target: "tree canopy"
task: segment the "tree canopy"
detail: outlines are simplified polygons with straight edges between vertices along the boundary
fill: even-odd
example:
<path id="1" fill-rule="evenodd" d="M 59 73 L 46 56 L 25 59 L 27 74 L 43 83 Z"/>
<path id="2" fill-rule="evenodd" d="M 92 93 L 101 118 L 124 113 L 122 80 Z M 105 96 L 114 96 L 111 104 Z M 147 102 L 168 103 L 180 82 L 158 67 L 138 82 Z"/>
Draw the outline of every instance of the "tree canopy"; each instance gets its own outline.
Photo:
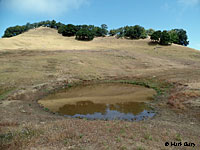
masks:
<path id="1" fill-rule="evenodd" d="M 161 33 L 160 42 L 160 44 L 163 45 L 169 45 L 171 42 L 170 36 L 168 32 L 165 30 Z"/>
<path id="2" fill-rule="evenodd" d="M 94 31 L 89 29 L 90 28 L 84 28 L 86 27 L 82 28 L 76 33 L 76 39 L 78 40 L 89 41 L 93 40 L 95 35 Z"/>
<path id="3" fill-rule="evenodd" d="M 160 41 L 161 33 L 163 33 L 159 30 L 157 31 L 155 31 L 151 36 L 151 40 L 153 40 L 155 42 L 159 42 Z"/>
<path id="4" fill-rule="evenodd" d="M 108 35 L 117 37 L 117 38 L 138 39 L 144 39 L 148 37 L 146 36 L 150 36 L 151 40 L 158 43 L 162 45 L 167 45 L 171 43 L 187 46 L 189 43 L 186 30 L 180 29 L 173 29 L 169 31 L 164 30 L 163 32 L 159 30 L 157 32 L 153 29 L 151 29 L 145 30 L 145 28 L 139 25 L 121 27 L 117 29 L 112 29 L 108 32 L 108 27 L 106 24 L 102 24 L 100 27 L 92 25 L 78 25 L 68 24 L 66 25 L 60 22 L 57 23 L 55 20 L 49 21 L 48 19 L 47 21 L 43 21 L 36 23 L 27 23 L 26 25 L 20 26 L 19 25 L 12 27 L 7 28 L 4 33 L 3 38 L 7 38 L 11 37 L 16 36 L 31 29 L 41 27 L 41 26 L 46 27 L 57 29 L 59 34 L 70 37 L 71 36 L 76 36 L 77 41 L 78 40 L 85 40 L 89 41 L 93 39 L 95 37 L 104 37 Z"/>
<path id="5" fill-rule="evenodd" d="M 156 42 L 162 45 L 167 45 L 171 43 L 187 46 L 189 43 L 187 35 L 185 30 L 181 29 L 173 29 L 169 31 L 164 30 L 162 33 L 159 29 L 159 31 L 155 31 L 151 36 L 151 40 L 154 42 Z"/>
<path id="6" fill-rule="evenodd" d="M 146 33 L 149 37 L 150 36 L 155 32 L 155 30 L 151 28 L 147 30 L 146 29 Z"/>
<path id="7" fill-rule="evenodd" d="M 178 42 L 174 43 L 177 44 L 187 46 L 189 43 L 187 35 L 187 32 L 185 30 L 181 29 L 173 29 L 177 34 L 178 38 Z"/>
<path id="8" fill-rule="evenodd" d="M 138 39 L 142 38 L 143 39 L 147 37 L 146 31 L 145 31 L 144 27 L 138 26 L 140 25 L 136 25 L 134 26 L 128 26 L 124 27 L 124 36 L 127 38 L 134 39 Z"/>
<path id="9" fill-rule="evenodd" d="M 137 25 L 133 26 L 127 26 L 116 29 L 114 29 L 110 30 L 109 35 L 112 36 L 116 36 L 117 38 L 121 38 L 136 39 L 141 39 L 141 38 L 143 39 L 147 37 L 147 34 L 145 29 L 144 28 L 144 27 Z"/>
<path id="10" fill-rule="evenodd" d="M 63 25 L 65 26 L 61 27 L 62 29 L 61 34 L 64 36 L 69 36 L 67 37 L 74 36 L 75 36 L 76 32 L 78 31 L 76 26 L 72 24 L 67 24 L 69 25 Z"/>
<path id="11" fill-rule="evenodd" d="M 64 36 L 68 36 L 68 37 L 72 36 L 76 36 L 76 39 L 81 40 L 90 40 L 94 38 L 95 37 L 105 37 L 108 33 L 108 27 L 106 24 L 102 24 L 100 27 L 92 25 L 78 25 L 68 24 L 66 25 L 62 23 L 58 22 L 58 23 L 54 20 L 51 21 L 47 20 L 48 21 L 43 21 L 36 23 L 31 24 L 29 23 L 23 26 L 16 26 L 7 28 L 4 33 L 3 38 L 7 38 L 11 37 L 16 36 L 31 29 L 37 28 L 42 26 L 45 27 L 53 28 L 58 30 L 58 33 L 63 35 Z"/>
<path id="12" fill-rule="evenodd" d="M 32 23 L 34 24 L 27 23 L 26 25 L 20 26 L 17 25 L 17 26 L 7 28 L 5 31 L 4 36 L 3 34 L 3 38 L 16 36 L 27 31 L 31 29 L 37 28 L 42 26 L 47 27 L 59 29 L 57 28 L 61 26 L 64 24 L 58 23 L 57 24 L 55 20 L 49 21 L 48 19 L 47 21 L 43 21 L 36 23 Z"/>

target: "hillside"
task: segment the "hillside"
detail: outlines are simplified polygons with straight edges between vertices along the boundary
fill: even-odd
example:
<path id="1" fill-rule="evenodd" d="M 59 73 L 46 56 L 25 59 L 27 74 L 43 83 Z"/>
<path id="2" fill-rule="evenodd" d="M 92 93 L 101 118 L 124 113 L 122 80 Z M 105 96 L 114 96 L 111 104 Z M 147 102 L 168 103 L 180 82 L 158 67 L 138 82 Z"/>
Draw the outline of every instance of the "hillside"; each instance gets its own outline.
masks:
<path id="1" fill-rule="evenodd" d="M 57 33 L 59 32 L 55 29 L 44 27 L 39 27 L 41 28 L 32 29 L 27 32 L 24 33 L 14 37 L 10 38 L 1 39 L 0 42 L 0 49 L 6 49 L 9 47 L 10 50 L 18 49 L 19 50 L 82 50 L 97 49 L 101 49 L 107 45 L 102 45 L 99 41 L 101 42 L 101 39 L 95 39 L 94 41 L 90 42 L 83 42 L 75 40 L 74 41 L 74 37 L 65 37 L 60 34 Z"/>
<path id="2" fill-rule="evenodd" d="M 151 43 L 150 39 L 136 40 L 117 39 L 112 37 L 96 38 L 92 41 L 88 42 L 78 41 L 71 37 L 64 37 L 56 32 L 57 30 L 42 27 L 37 29 L 33 29 L 20 35 L 10 38 L 0 39 L 0 136 L 0 149 L 29 149 L 33 148 L 40 149 L 80 149 L 84 147 L 86 149 L 137 149 L 141 148 L 146 149 L 165 149 L 164 143 L 168 141 L 174 141 L 178 140 L 199 143 L 200 128 L 199 125 L 200 121 L 199 117 L 200 113 L 199 109 L 200 105 L 200 52 L 190 48 L 177 45 L 166 46 L 156 45 Z M 56 91 L 70 85 L 110 81 L 122 81 L 140 83 L 142 86 L 148 84 L 162 94 L 156 96 L 155 100 L 150 105 L 156 110 L 157 114 L 153 119 L 137 122 L 115 121 L 101 121 L 97 120 L 93 121 L 65 118 L 49 112 L 39 106 L 37 101 L 48 94 Z"/>
<path id="3" fill-rule="evenodd" d="M 75 68 L 69 71 L 73 74 L 79 74 L 75 69 L 77 67 L 77 71 L 84 70 L 87 76 L 87 71 L 99 74 L 99 71 L 106 70 L 105 73 L 115 73 L 134 76 L 143 75 L 143 72 L 150 72 L 154 73 L 158 72 L 162 72 L 169 69 L 181 69 L 194 67 L 198 67 L 200 59 L 200 53 L 199 51 L 182 46 L 173 44 L 172 46 L 167 46 L 153 45 L 149 39 L 141 40 L 135 40 L 117 39 L 113 37 L 97 38 L 90 42 L 77 41 L 72 37 L 63 37 L 62 35 L 58 34 L 56 30 L 50 28 L 40 27 L 40 28 L 31 30 L 15 37 L 10 38 L 0 39 L 0 50 L 3 54 L 5 51 L 10 53 L 15 56 L 15 55 L 21 55 L 21 53 L 25 53 L 24 59 L 27 54 L 31 56 L 26 58 L 33 59 L 37 59 L 38 62 L 26 61 L 27 65 L 35 65 L 39 68 L 43 66 L 49 66 L 59 67 L 59 70 L 65 71 L 63 69 L 64 65 L 69 65 L 70 68 L 76 66 Z M 23 64 L 23 58 L 22 61 L 15 64 L 20 63 L 20 67 L 16 68 L 20 70 L 18 73 L 24 72 L 22 64 Z M 15 59 L 11 59 L 9 55 L 5 55 L 7 56 L 2 57 L 2 62 L 5 58 L 8 62 L 8 58 L 15 63 Z M 9 63 L 3 63 L 2 67 L 8 67 Z M 24 69 L 29 71 L 32 72 L 32 67 Z M 10 70 L 12 70 L 13 66 L 10 66 Z M 46 63 L 43 58 L 48 60 Z M 115 67 L 116 69 L 114 72 L 112 71 Z M 33 57 L 32 54 L 37 55 Z M 72 62 L 69 64 L 66 63 Z M 101 68 L 100 70 L 97 68 Z M 85 50 L 82 52 L 80 51 Z M 119 72 L 117 70 L 118 68 Z"/>
<path id="4" fill-rule="evenodd" d="M 0 50 L 5 50 L 7 49 L 12 50 L 16 49 L 21 50 L 90 50 L 99 49 L 97 50 L 104 49 L 120 49 L 121 47 L 131 49 L 143 48 L 147 49 L 151 49 L 148 44 L 150 41 L 149 39 L 141 40 L 127 40 L 117 39 L 113 37 L 99 38 L 95 38 L 93 41 L 89 42 L 80 41 L 74 40 L 74 37 L 65 37 L 60 34 L 58 34 L 56 29 L 49 28 L 45 27 L 39 27 L 41 28 L 32 29 L 27 32 L 24 33 L 14 37 L 0 39 Z M 175 45 L 175 43 L 172 47 L 176 50 L 177 46 L 180 47 L 180 45 Z M 189 51 L 189 48 L 185 48 L 188 49 Z"/>

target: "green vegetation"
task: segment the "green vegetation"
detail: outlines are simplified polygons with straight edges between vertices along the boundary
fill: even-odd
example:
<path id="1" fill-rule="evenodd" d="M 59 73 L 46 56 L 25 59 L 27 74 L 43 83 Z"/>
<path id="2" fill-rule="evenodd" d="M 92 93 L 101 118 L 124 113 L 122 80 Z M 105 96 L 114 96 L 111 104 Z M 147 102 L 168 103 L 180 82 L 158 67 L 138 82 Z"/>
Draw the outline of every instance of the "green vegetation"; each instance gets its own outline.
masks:
<path id="1" fill-rule="evenodd" d="M 7 142 L 13 139 L 14 134 L 10 132 L 5 134 L 0 134 L 0 143 Z"/>
<path id="2" fill-rule="evenodd" d="M 146 150 L 142 147 L 140 146 L 136 149 L 141 150 Z"/>
<path id="3" fill-rule="evenodd" d="M 6 98 L 7 98 L 7 96 L 16 88 L 10 88 L 8 89 L 0 89 L 0 101 Z"/>
<path id="4" fill-rule="evenodd" d="M 155 32 L 155 30 L 151 28 L 147 30 L 146 29 L 146 33 L 149 37 L 150 36 Z"/>
<path id="5" fill-rule="evenodd" d="M 147 37 L 147 36 L 146 32 L 144 28 L 138 25 L 134 25 L 136 26 L 126 26 L 124 29 L 124 37 L 132 39 L 141 39 L 142 38 L 143 39 Z"/>
<path id="6" fill-rule="evenodd" d="M 63 35 L 64 36 L 69 36 L 67 37 L 76 36 L 77 41 L 78 40 L 82 40 L 87 41 L 93 40 L 94 37 L 105 37 L 108 33 L 108 28 L 106 24 L 102 24 L 101 27 L 97 27 L 93 25 L 78 25 L 68 24 L 66 25 L 62 23 L 58 22 L 58 23 L 54 20 L 51 21 L 47 20 L 48 21 L 44 21 L 32 24 L 28 23 L 26 25 L 20 26 L 16 26 L 7 28 L 4 33 L 3 38 L 7 38 L 11 37 L 16 36 L 27 31 L 31 29 L 37 28 L 42 26 L 45 27 L 53 28 L 58 30 L 58 33 Z"/>
<path id="7" fill-rule="evenodd" d="M 3 146 L 3 148 L 8 146 L 9 145 L 14 141 L 18 141 L 18 143 L 20 143 L 24 142 L 24 143 L 29 141 L 34 137 L 36 137 L 44 133 L 42 132 L 44 131 L 39 130 L 35 130 L 30 127 L 26 127 L 22 129 L 17 131 L 12 131 L 14 132 L 9 131 L 8 133 L 0 134 L 0 148 L 2 148 Z M 22 145 L 17 145 L 20 146 Z"/>
<path id="8" fill-rule="evenodd" d="M 86 27 L 85 28 L 81 28 L 76 34 L 76 39 L 78 40 L 89 41 L 93 40 L 95 35 L 94 32 Z"/>
<path id="9" fill-rule="evenodd" d="M 69 25 L 65 25 L 60 27 L 62 29 L 60 30 L 59 30 L 62 35 L 64 36 L 68 36 L 68 37 L 72 36 L 76 36 L 75 35 L 78 29 L 75 25 L 71 24 L 67 24 Z"/>
<path id="10" fill-rule="evenodd" d="M 155 42 L 159 42 L 161 35 L 162 32 L 159 30 L 157 32 L 156 30 L 153 34 L 152 32 L 151 39 L 154 43 Z"/>
<path id="11" fill-rule="evenodd" d="M 173 29 L 169 31 L 164 30 L 162 33 L 160 30 L 154 32 L 151 36 L 151 40 L 154 42 L 158 43 L 162 45 L 168 45 L 172 43 L 173 43 L 181 45 L 187 46 L 189 43 L 186 31 L 182 29 Z"/>
<path id="12" fill-rule="evenodd" d="M 160 42 L 161 45 L 169 45 L 169 44 L 171 41 L 169 33 L 165 30 L 166 31 L 164 31 L 161 33 Z"/>
<path id="13" fill-rule="evenodd" d="M 114 29 L 110 30 L 109 35 L 112 36 L 116 36 L 117 38 L 121 38 L 125 37 L 123 38 L 134 39 L 141 39 L 141 38 L 143 39 L 147 37 L 147 34 L 145 29 L 144 28 L 144 27 L 137 25 L 133 26 L 127 26 L 116 29 Z"/>
<path id="14" fill-rule="evenodd" d="M 111 36 L 115 36 L 117 34 L 117 30 L 113 29 L 111 29 L 108 34 Z"/>
<path id="15" fill-rule="evenodd" d="M 172 30 L 171 30 L 167 33 L 169 33 L 170 37 L 172 43 L 178 43 L 179 39 L 179 37 L 176 31 Z"/>
<path id="16" fill-rule="evenodd" d="M 178 141 L 182 141 L 181 135 L 180 134 L 176 134 L 175 140 Z"/>
<path id="17" fill-rule="evenodd" d="M 32 23 L 34 24 L 27 23 L 26 25 L 20 26 L 19 25 L 12 27 L 10 27 L 6 29 L 4 34 L 3 37 L 3 38 L 16 36 L 27 31 L 31 29 L 37 28 L 42 26 L 47 27 L 54 28 L 58 29 L 59 27 L 63 25 L 64 24 L 59 23 L 61 22 L 57 23 L 56 22 L 55 20 L 49 21 L 48 19 L 47 21 L 43 21 L 36 23 Z"/>
<path id="18" fill-rule="evenodd" d="M 43 108 L 44 111 L 49 112 L 49 109 L 47 108 Z"/>
<path id="19" fill-rule="evenodd" d="M 151 135 L 149 134 L 145 134 L 144 139 L 147 140 L 152 140 L 153 139 Z"/>
<path id="20" fill-rule="evenodd" d="M 177 41 L 173 42 L 176 44 L 187 46 L 189 43 L 189 41 L 187 41 L 188 37 L 187 36 L 187 32 L 185 30 L 181 29 L 175 29 L 171 30 L 174 31 L 177 35 L 178 38 Z"/>
<path id="21" fill-rule="evenodd" d="M 156 31 L 152 29 L 145 30 L 145 28 L 139 25 L 131 26 L 127 26 L 116 29 L 111 29 L 108 33 L 108 27 L 106 24 L 102 24 L 100 27 L 92 25 L 78 25 L 68 24 L 66 25 L 62 23 L 58 22 L 58 23 L 54 20 L 51 21 L 47 20 L 48 21 L 43 21 L 36 23 L 32 23 L 34 24 L 27 23 L 26 25 L 20 26 L 19 25 L 12 27 L 7 28 L 4 33 L 3 38 L 7 38 L 15 36 L 25 32 L 31 29 L 37 28 L 42 26 L 44 27 L 48 27 L 53 28 L 58 30 L 58 33 L 68 37 L 75 36 L 77 40 L 90 41 L 94 39 L 94 37 L 104 37 L 109 34 L 111 36 L 116 36 L 117 38 L 136 39 L 144 39 L 148 36 L 152 37 L 151 38 L 152 42 L 158 43 L 162 45 L 168 45 L 172 43 L 173 43 L 186 46 L 190 43 L 187 40 L 187 35 L 185 30 L 181 29 L 175 29 L 168 31 L 164 30 L 162 33 L 160 30 Z"/>
<path id="22" fill-rule="evenodd" d="M 109 31 L 109 35 L 111 36 L 115 36 L 118 38 L 135 39 L 144 39 L 148 37 L 146 36 L 150 36 L 152 42 L 161 44 L 162 45 L 168 45 L 172 43 L 187 46 L 189 43 L 186 30 L 180 29 L 173 29 L 169 31 L 165 30 L 163 32 L 159 30 L 157 31 L 156 31 L 153 29 L 151 29 L 145 30 L 145 28 L 141 26 L 137 25 L 133 26 L 127 26 L 116 29 L 112 29 Z"/>

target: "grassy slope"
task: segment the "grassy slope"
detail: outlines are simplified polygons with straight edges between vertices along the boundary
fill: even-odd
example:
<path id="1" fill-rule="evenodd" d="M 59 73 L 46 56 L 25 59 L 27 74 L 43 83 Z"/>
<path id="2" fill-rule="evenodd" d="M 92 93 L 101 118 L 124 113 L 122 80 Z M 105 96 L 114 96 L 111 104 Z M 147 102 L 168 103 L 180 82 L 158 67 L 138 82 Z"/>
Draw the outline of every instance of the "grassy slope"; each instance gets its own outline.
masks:
<path id="1" fill-rule="evenodd" d="M 0 100 L 10 93 L 9 101 L 5 99 L 0 101 L 0 132 L 5 133 L 15 133 L 15 136 L 6 142 L 4 140 L 4 145 L 17 148 L 24 146 L 24 148 L 36 147 L 41 148 L 45 147 L 58 149 L 63 147 L 74 149 L 78 149 L 86 147 L 85 149 L 138 149 L 142 148 L 149 149 L 165 149 L 163 142 L 169 141 L 173 141 L 179 138 L 186 140 L 197 141 L 199 133 L 199 128 L 197 119 L 200 113 L 195 107 L 199 105 L 200 73 L 200 53 L 196 50 L 181 46 L 176 45 L 168 46 L 152 45 L 149 39 L 141 40 L 134 40 L 116 39 L 111 37 L 101 38 L 96 38 L 90 42 L 85 42 L 77 41 L 70 37 L 64 37 L 58 34 L 56 30 L 48 28 L 37 28 L 29 31 L 18 36 L 7 39 L 0 39 Z M 83 80 L 111 80 L 116 79 L 152 79 L 161 81 L 166 80 L 169 82 L 180 83 L 187 86 L 177 86 L 173 92 L 167 97 L 160 98 L 160 101 L 153 105 L 159 109 L 159 115 L 152 120 L 137 123 L 95 121 L 91 123 L 83 120 L 62 120 L 62 117 L 55 116 L 41 110 L 35 102 L 37 93 L 40 93 L 43 85 L 47 84 L 49 88 L 55 88 L 61 82 L 77 82 Z M 167 103 L 169 101 L 172 107 L 184 108 L 185 115 L 174 113 Z M 21 132 L 25 129 L 30 129 L 25 137 Z M 27 140 L 27 136 L 33 140 L 31 141 Z M 190 115 L 190 119 L 184 119 Z M 5 139 L 2 135 L 0 140 Z M 192 109 L 190 105 L 195 105 Z M 188 103 L 186 105 L 181 103 Z"/>

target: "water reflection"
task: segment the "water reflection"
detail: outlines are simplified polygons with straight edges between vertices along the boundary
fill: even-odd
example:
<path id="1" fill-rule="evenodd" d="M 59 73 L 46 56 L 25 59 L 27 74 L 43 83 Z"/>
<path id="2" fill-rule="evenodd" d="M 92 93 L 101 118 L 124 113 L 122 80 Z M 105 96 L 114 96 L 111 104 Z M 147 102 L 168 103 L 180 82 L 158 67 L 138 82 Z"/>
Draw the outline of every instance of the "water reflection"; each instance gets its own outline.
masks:
<path id="1" fill-rule="evenodd" d="M 97 104 L 90 101 L 81 101 L 74 104 L 67 104 L 60 108 L 58 112 L 63 115 L 68 117 L 77 118 L 85 118 L 93 120 L 95 119 L 112 120 L 118 119 L 119 120 L 127 120 L 131 121 L 136 120 L 142 120 L 145 118 L 152 117 L 156 114 L 149 109 L 148 109 L 145 103 L 137 102 L 118 103 L 116 104 Z"/>
<path id="2" fill-rule="evenodd" d="M 57 112 L 62 115 L 69 117 L 81 118 L 94 119 L 100 119 L 111 120 L 115 119 L 126 120 L 141 120 L 146 117 L 151 117 L 155 114 L 146 106 L 145 102 L 149 102 L 153 100 L 156 91 L 152 89 L 134 85 L 129 84 L 115 83 L 99 83 L 101 84 L 88 85 L 84 85 L 73 87 L 64 91 L 59 92 L 54 94 L 52 94 L 43 99 L 38 101 L 41 105 L 47 108 L 53 112 Z"/>
<path id="3" fill-rule="evenodd" d="M 107 108 L 105 104 L 94 104 L 93 102 L 87 101 L 81 101 L 83 102 L 78 102 L 75 104 L 67 104 L 60 108 L 58 112 L 63 115 L 67 115 L 72 116 L 78 114 L 86 115 L 89 114 L 94 114 L 96 112 L 100 112 L 98 113 L 105 114 L 106 112 L 106 108 Z"/>

